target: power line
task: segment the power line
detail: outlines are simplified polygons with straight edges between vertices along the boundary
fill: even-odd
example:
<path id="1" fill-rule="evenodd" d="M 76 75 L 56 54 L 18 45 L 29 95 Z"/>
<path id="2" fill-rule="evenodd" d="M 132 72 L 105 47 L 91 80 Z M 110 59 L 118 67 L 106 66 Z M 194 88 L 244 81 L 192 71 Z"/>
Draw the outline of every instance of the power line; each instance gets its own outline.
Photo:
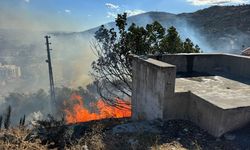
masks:
<path id="1" fill-rule="evenodd" d="M 50 36 L 45 36 L 46 41 L 47 53 L 47 57 L 48 57 L 46 61 L 48 64 L 49 75 L 50 85 L 50 89 L 51 103 L 50 107 L 55 106 L 55 91 L 54 84 L 53 73 L 51 59 L 50 51 L 53 49 L 50 49 L 50 45 L 51 43 L 49 41 Z M 51 109 L 51 113 L 54 114 L 53 112 L 54 112 L 52 108 Z"/>

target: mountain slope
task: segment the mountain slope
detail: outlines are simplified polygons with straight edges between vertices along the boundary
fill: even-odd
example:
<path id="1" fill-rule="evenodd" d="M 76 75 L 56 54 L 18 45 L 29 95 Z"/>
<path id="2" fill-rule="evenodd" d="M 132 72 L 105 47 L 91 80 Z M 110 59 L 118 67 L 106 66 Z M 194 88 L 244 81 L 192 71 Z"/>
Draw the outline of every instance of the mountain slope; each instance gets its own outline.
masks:
<path id="1" fill-rule="evenodd" d="M 250 21 L 250 5 L 245 5 L 241 6 L 215 6 L 202 10 L 193 13 L 179 14 L 181 15 L 177 15 L 186 19 L 193 24 L 197 26 L 202 27 L 204 31 L 208 30 L 208 32 L 219 32 L 230 32 L 238 30 L 236 31 L 246 32 L 250 33 L 250 29 L 249 25 Z"/>
<path id="2" fill-rule="evenodd" d="M 163 26 L 167 28 L 172 25 L 176 27 L 180 34 L 183 39 L 188 37 L 191 38 L 194 43 L 199 45 L 205 52 L 221 52 L 240 53 L 243 45 L 246 47 L 250 46 L 250 25 L 250 5 L 242 5 L 240 6 L 215 6 L 201 10 L 191 13 L 187 13 L 177 14 L 177 15 L 164 12 L 150 12 L 130 17 L 129 16 L 127 21 L 129 26 L 133 22 L 140 26 L 144 26 L 149 23 L 156 21 L 160 22 Z M 98 28 L 98 27 L 89 30 L 77 33 L 67 33 L 67 35 L 83 35 L 87 37 L 93 35 Z M 104 25 L 108 28 L 114 28 L 116 23 L 112 22 Z"/>
<path id="3" fill-rule="evenodd" d="M 178 17 L 183 18 L 197 29 L 201 34 L 205 36 L 210 45 L 218 45 L 216 46 L 212 46 L 216 49 L 220 49 L 222 48 L 230 50 L 237 53 L 237 51 L 241 50 L 243 45 L 246 47 L 250 46 L 249 44 L 250 38 L 250 5 L 243 5 L 241 6 L 215 6 L 202 10 L 192 13 L 179 14 Z"/>

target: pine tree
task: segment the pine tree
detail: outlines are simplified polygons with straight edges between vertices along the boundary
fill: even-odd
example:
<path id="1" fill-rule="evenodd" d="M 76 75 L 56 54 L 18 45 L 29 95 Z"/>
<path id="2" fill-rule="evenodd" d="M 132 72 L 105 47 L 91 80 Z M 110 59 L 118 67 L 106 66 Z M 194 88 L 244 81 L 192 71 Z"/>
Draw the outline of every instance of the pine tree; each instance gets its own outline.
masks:
<path id="1" fill-rule="evenodd" d="M 186 53 L 193 53 L 194 51 L 194 47 L 193 49 L 194 44 L 192 42 L 189 38 L 187 38 L 184 43 L 183 46 L 184 47 L 183 52 Z"/>
<path id="2" fill-rule="evenodd" d="M 7 111 L 5 117 L 4 123 L 4 127 L 5 129 L 9 129 L 10 125 L 11 111 L 11 106 L 8 106 Z"/>
<path id="3" fill-rule="evenodd" d="M 25 121 L 26 117 L 24 114 L 22 122 L 22 126 L 24 126 L 25 125 Z"/>
<path id="4" fill-rule="evenodd" d="M 3 118 L 1 114 L 0 119 L 0 131 L 2 127 L 2 124 Z"/>
<path id="5" fill-rule="evenodd" d="M 174 53 L 179 53 L 183 52 L 183 45 L 178 32 L 177 31 L 175 27 L 171 26 L 167 31 L 167 35 L 164 38 L 161 44 L 162 49 L 166 52 L 169 53 L 173 54 Z"/>

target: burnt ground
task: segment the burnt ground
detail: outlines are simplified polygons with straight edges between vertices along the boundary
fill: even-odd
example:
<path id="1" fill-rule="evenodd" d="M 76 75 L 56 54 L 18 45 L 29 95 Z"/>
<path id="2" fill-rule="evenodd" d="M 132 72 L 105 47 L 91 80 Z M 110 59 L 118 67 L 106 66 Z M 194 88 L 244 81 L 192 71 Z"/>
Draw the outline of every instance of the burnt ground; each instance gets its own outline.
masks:
<path id="1" fill-rule="evenodd" d="M 110 141 L 116 141 L 118 149 L 127 149 L 127 144 L 129 143 L 123 141 L 127 141 L 130 143 L 131 137 L 135 144 L 136 149 L 147 149 L 151 148 L 162 149 L 170 149 L 174 148 L 179 149 L 198 149 L 211 150 L 215 149 L 222 150 L 233 150 L 237 149 L 242 150 L 250 149 L 250 126 L 244 128 L 230 133 L 226 134 L 220 138 L 216 138 L 212 136 L 191 122 L 187 121 L 179 120 L 170 121 L 164 122 L 157 127 L 160 129 L 160 133 L 146 133 L 148 132 L 140 133 L 118 134 L 110 136 L 108 135 L 106 140 L 107 144 Z"/>
<path id="2" fill-rule="evenodd" d="M 250 125 L 239 130 L 226 134 L 220 138 L 215 138 L 191 122 L 182 120 L 164 121 L 157 120 L 148 122 L 144 121 L 138 122 L 133 122 L 129 119 L 107 119 L 105 120 L 67 125 L 61 125 L 57 127 L 37 127 L 32 130 L 22 130 L 22 137 L 20 134 L 16 135 L 17 131 L 13 132 L 7 132 L 2 130 L 0 133 L 0 149 L 20 149 L 20 145 L 36 147 L 41 148 L 48 147 L 45 149 L 71 149 L 100 150 L 98 149 L 107 150 L 132 150 L 137 149 L 141 150 L 148 149 L 166 150 L 170 149 L 175 150 L 182 149 L 189 149 L 194 150 L 198 149 L 211 150 L 245 150 L 250 149 Z"/>

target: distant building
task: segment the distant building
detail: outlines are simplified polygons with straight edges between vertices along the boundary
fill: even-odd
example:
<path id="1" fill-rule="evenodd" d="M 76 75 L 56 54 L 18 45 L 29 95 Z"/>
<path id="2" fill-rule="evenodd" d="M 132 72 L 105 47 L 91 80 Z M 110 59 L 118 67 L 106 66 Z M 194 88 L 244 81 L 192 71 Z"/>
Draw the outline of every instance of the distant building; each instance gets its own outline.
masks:
<path id="1" fill-rule="evenodd" d="M 250 56 L 250 47 L 246 48 L 245 50 L 243 50 L 241 54 L 246 56 Z"/>
<path id="2" fill-rule="evenodd" d="M 21 71 L 20 67 L 19 67 L 15 65 L 2 65 L 0 62 L 0 80 L 16 79 L 20 78 L 21 76 Z"/>

